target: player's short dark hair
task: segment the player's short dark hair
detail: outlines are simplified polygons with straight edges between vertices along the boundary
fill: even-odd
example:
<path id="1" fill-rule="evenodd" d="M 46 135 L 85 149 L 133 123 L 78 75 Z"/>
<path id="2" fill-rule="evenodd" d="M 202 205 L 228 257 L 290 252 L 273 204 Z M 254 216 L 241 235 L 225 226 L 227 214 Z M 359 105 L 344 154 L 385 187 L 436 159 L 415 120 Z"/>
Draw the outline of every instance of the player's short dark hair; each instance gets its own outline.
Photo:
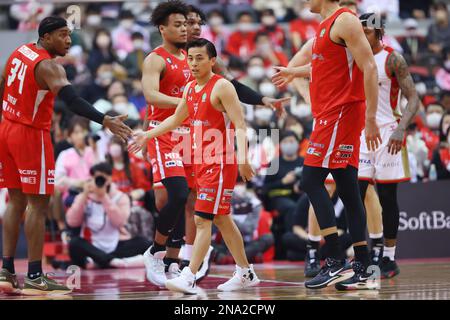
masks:
<path id="1" fill-rule="evenodd" d="M 204 12 L 199 8 L 193 5 L 188 5 L 188 13 L 194 13 L 198 14 L 200 18 L 202 21 L 206 21 L 207 19 L 207 18 Z"/>
<path id="2" fill-rule="evenodd" d="M 38 29 L 38 33 L 40 38 L 44 37 L 45 33 L 50 33 L 58 29 L 69 26 L 67 24 L 67 20 L 63 18 L 58 16 L 51 16 L 44 18 L 40 23 Z"/>
<path id="3" fill-rule="evenodd" d="M 184 2 L 177 0 L 171 0 L 166 2 L 160 3 L 153 11 L 151 17 L 151 22 L 154 26 L 158 27 L 161 25 L 167 25 L 168 17 L 172 14 L 181 14 L 187 18 L 189 11 L 188 6 Z"/>
<path id="4" fill-rule="evenodd" d="M 100 172 L 110 176 L 112 175 L 112 166 L 107 162 L 101 162 L 96 164 L 90 168 L 90 175 L 93 176 L 96 172 Z"/>
<path id="5" fill-rule="evenodd" d="M 217 51 L 214 44 L 210 41 L 206 39 L 202 38 L 199 38 L 188 43 L 186 49 L 188 52 L 190 48 L 199 48 L 206 47 L 206 48 L 209 58 L 217 57 Z"/>

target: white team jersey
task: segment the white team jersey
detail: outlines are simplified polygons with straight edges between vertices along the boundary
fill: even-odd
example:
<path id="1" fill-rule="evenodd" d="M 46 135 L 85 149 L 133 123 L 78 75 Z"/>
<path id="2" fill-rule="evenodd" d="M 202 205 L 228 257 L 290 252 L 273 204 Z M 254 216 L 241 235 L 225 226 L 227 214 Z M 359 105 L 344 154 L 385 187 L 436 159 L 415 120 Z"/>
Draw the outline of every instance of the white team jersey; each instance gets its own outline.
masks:
<path id="1" fill-rule="evenodd" d="M 386 70 L 387 58 L 393 50 L 392 48 L 385 46 L 381 51 L 374 56 L 378 71 L 379 94 L 378 95 L 378 106 L 376 118 L 378 126 L 381 126 L 395 122 L 401 117 L 400 104 L 400 90 L 397 79 L 388 75 Z"/>

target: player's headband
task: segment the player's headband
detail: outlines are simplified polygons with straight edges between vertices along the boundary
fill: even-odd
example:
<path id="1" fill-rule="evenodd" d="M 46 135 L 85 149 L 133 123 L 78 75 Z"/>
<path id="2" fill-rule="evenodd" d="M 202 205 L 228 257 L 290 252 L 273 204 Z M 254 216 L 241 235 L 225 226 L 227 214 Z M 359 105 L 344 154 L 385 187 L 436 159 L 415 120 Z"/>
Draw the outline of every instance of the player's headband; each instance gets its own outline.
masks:
<path id="1" fill-rule="evenodd" d="M 362 14 L 359 18 L 363 27 L 368 27 L 374 29 L 384 29 L 384 21 L 380 16 L 375 14 L 376 13 L 364 13 L 366 14 Z"/>
<path id="2" fill-rule="evenodd" d="M 48 17 L 43 19 L 39 26 L 38 32 L 39 36 L 39 37 L 43 37 L 46 33 L 50 33 L 58 29 L 65 27 L 67 27 L 67 22 L 64 18 L 58 17 Z"/>

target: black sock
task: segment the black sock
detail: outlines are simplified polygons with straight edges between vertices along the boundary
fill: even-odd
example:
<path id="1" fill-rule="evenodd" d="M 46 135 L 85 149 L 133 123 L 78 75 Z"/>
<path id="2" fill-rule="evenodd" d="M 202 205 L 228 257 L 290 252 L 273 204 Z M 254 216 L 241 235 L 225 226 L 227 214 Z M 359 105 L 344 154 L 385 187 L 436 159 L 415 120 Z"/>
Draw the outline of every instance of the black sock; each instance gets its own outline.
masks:
<path id="1" fill-rule="evenodd" d="M 15 274 L 14 259 L 14 257 L 3 257 L 3 264 L 2 268 L 6 269 L 9 272 L 13 274 Z"/>
<path id="2" fill-rule="evenodd" d="M 166 266 L 170 266 L 170 264 L 175 263 L 179 264 L 180 262 L 180 260 L 178 259 L 173 258 L 169 258 L 165 257 L 164 259 L 163 257 L 163 261 Z"/>
<path id="3" fill-rule="evenodd" d="M 42 262 L 40 259 L 39 261 L 35 261 L 31 262 L 28 263 L 28 278 L 32 279 L 32 280 L 37 278 L 41 276 L 43 272 L 42 269 Z"/>
<path id="4" fill-rule="evenodd" d="M 152 255 L 156 253 L 156 252 L 165 251 L 166 249 L 165 245 L 161 245 L 159 244 L 155 241 L 152 246 L 150 250 L 150 252 Z"/>
<path id="5" fill-rule="evenodd" d="M 319 248 L 320 242 L 318 241 L 313 241 L 309 239 L 308 240 L 307 244 L 307 248 L 308 252 L 310 250 L 316 250 L 316 252 Z"/>
<path id="6" fill-rule="evenodd" d="M 383 239 L 382 237 L 380 238 L 371 238 L 371 248 L 377 247 L 382 248 L 383 246 Z"/>
<path id="7" fill-rule="evenodd" d="M 363 245 L 359 246 L 354 246 L 355 257 L 355 261 L 357 261 L 361 262 L 364 266 L 366 269 L 369 264 L 369 256 L 368 252 L 367 245 Z"/>
<path id="8" fill-rule="evenodd" d="M 337 233 L 332 233 L 332 234 L 325 236 L 325 241 L 328 247 L 329 253 L 329 257 L 338 260 L 342 260 L 342 253 L 340 247 L 339 238 Z"/>

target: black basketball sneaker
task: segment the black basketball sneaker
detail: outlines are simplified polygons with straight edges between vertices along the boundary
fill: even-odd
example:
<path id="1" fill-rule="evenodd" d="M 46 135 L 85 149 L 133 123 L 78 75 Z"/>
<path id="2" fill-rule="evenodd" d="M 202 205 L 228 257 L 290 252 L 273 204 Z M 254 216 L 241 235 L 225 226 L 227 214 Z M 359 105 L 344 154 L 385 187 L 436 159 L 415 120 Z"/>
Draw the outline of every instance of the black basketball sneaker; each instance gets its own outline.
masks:
<path id="1" fill-rule="evenodd" d="M 390 260 L 389 257 L 383 257 L 379 265 L 380 266 L 381 274 L 381 278 L 384 279 L 392 278 L 400 273 L 400 270 L 398 266 L 395 261 Z"/>
<path id="2" fill-rule="evenodd" d="M 331 258 L 327 258 L 324 264 L 317 275 L 312 279 L 305 282 L 305 287 L 311 289 L 321 289 L 347 279 L 352 276 L 352 272 L 349 273 L 345 266 L 345 261 L 341 261 L 336 259 Z"/>
<path id="3" fill-rule="evenodd" d="M 354 273 L 353 276 L 344 281 L 336 283 L 335 286 L 336 289 L 341 291 L 352 290 L 374 290 L 379 289 L 380 286 L 379 279 L 372 277 L 372 274 L 367 273 L 366 269 L 362 263 L 358 261 L 354 261 L 352 264 L 352 268 Z"/>

